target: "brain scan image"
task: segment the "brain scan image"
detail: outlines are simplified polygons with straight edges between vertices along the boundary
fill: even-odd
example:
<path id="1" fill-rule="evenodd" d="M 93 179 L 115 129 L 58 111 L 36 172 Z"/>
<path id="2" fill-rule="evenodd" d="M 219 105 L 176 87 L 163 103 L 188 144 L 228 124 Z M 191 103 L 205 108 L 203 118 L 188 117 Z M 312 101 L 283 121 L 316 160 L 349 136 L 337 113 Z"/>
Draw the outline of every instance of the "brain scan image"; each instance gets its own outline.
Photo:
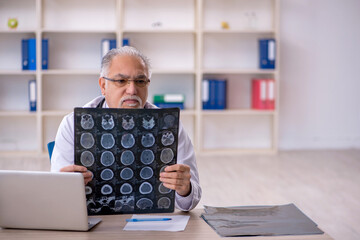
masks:
<path id="1" fill-rule="evenodd" d="M 168 148 L 164 148 L 161 152 L 160 156 L 160 160 L 164 163 L 166 164 L 171 162 L 172 161 L 174 157 L 174 153 L 173 153 L 172 149 Z"/>
<path id="2" fill-rule="evenodd" d="M 126 212 L 130 212 L 134 210 L 135 201 L 134 196 L 122 196 L 121 199 L 115 201 L 115 207 L 114 205 L 115 211 L 119 212 L 121 211 Z"/>
<path id="3" fill-rule="evenodd" d="M 95 141 L 93 135 L 90 133 L 83 133 L 80 138 L 80 143 L 82 147 L 86 149 L 90 149 L 94 145 Z"/>
<path id="4" fill-rule="evenodd" d="M 134 162 L 135 158 L 134 154 L 129 150 L 125 150 L 121 155 L 120 159 L 122 164 L 128 166 L 126 165 L 130 165 Z"/>
<path id="5" fill-rule="evenodd" d="M 162 194 L 167 194 L 171 192 L 172 190 L 166 187 L 165 187 L 163 183 L 161 183 L 158 188 L 158 191 Z"/>
<path id="6" fill-rule="evenodd" d="M 129 148 L 133 147 L 135 143 L 135 139 L 133 135 L 129 133 L 127 133 L 123 135 L 121 139 L 121 145 L 125 148 Z"/>
<path id="7" fill-rule="evenodd" d="M 162 197 L 158 200 L 157 204 L 159 208 L 166 208 L 166 209 L 170 207 L 171 203 L 171 200 L 167 197 Z"/>
<path id="8" fill-rule="evenodd" d="M 120 188 L 120 193 L 125 195 L 128 194 L 132 193 L 133 189 L 132 185 L 131 185 L 128 183 L 124 183 Z"/>
<path id="9" fill-rule="evenodd" d="M 102 126 L 104 130 L 109 130 L 113 129 L 115 124 L 114 121 L 113 116 L 109 114 L 105 114 L 107 115 L 102 116 Z"/>
<path id="10" fill-rule="evenodd" d="M 112 165 L 115 161 L 115 158 L 112 152 L 109 151 L 105 151 L 101 154 L 100 161 L 102 165 L 107 167 Z"/>
<path id="11" fill-rule="evenodd" d="M 85 188 L 85 192 L 87 196 L 88 195 L 92 193 L 92 188 L 90 186 L 86 186 Z"/>
<path id="12" fill-rule="evenodd" d="M 112 193 L 113 191 L 112 187 L 108 184 L 106 184 L 102 186 L 101 189 L 101 193 L 104 195 L 108 195 Z"/>
<path id="13" fill-rule="evenodd" d="M 101 136 L 101 146 L 106 149 L 111 149 L 115 144 L 115 140 L 112 134 L 108 133 L 106 133 Z"/>
<path id="14" fill-rule="evenodd" d="M 142 145 L 145 147 L 150 147 L 154 145 L 155 141 L 155 139 L 152 133 L 146 133 L 146 134 L 142 136 L 141 141 Z"/>
<path id="15" fill-rule="evenodd" d="M 178 108 L 148 109 L 79 108 L 74 108 L 74 164 L 86 167 L 93 176 L 92 180 L 85 186 L 85 194 L 88 212 L 91 215 L 125 214 L 160 213 L 169 213 L 174 211 L 175 205 L 175 191 L 165 187 L 159 178 L 159 174 L 164 171 L 166 167 L 177 163 L 177 143 L 178 139 L 180 110 Z"/>
<path id="16" fill-rule="evenodd" d="M 106 181 L 111 180 L 114 176 L 114 174 L 112 170 L 108 169 L 104 169 L 101 173 L 100 175 L 101 179 Z"/>
<path id="17" fill-rule="evenodd" d="M 136 206 L 140 209 L 151 209 L 153 206 L 153 201 L 152 201 L 148 198 L 141 198 L 141 199 L 137 201 Z"/>
<path id="18" fill-rule="evenodd" d="M 148 194 L 152 192 L 153 190 L 153 188 L 151 184 L 147 182 L 144 182 L 140 185 L 139 190 L 141 194 Z"/>
<path id="19" fill-rule="evenodd" d="M 160 170 L 160 173 L 165 171 L 165 168 L 168 166 L 166 165 L 164 166 L 162 166 Z"/>
<path id="20" fill-rule="evenodd" d="M 84 114 L 82 115 L 81 116 L 81 121 L 80 123 L 82 128 L 86 130 L 92 129 L 94 126 L 94 122 L 93 117 L 89 114 Z"/>
<path id="21" fill-rule="evenodd" d="M 130 168 L 126 168 L 122 169 L 120 173 L 120 177 L 125 180 L 128 180 L 132 178 L 134 174 L 132 169 Z"/>
<path id="22" fill-rule="evenodd" d="M 134 128 L 135 126 L 134 118 L 131 116 L 124 116 L 122 119 L 122 127 L 126 130 L 130 130 Z"/>
<path id="23" fill-rule="evenodd" d="M 144 117 L 142 120 L 142 125 L 144 129 L 148 130 L 152 129 L 155 125 L 154 117 L 146 116 L 148 117 Z"/>
<path id="24" fill-rule="evenodd" d="M 94 164 L 95 160 L 94 156 L 93 155 L 90 151 L 85 151 L 81 153 L 80 160 L 81 164 L 86 167 L 90 167 Z"/>
<path id="25" fill-rule="evenodd" d="M 164 118 L 164 128 L 167 129 L 172 128 L 175 124 L 176 120 L 175 116 L 171 115 L 166 115 Z"/>
<path id="26" fill-rule="evenodd" d="M 168 146 L 174 143 L 175 138 L 172 132 L 168 131 L 166 132 L 165 132 L 162 134 L 161 141 L 164 146 Z"/>
<path id="27" fill-rule="evenodd" d="M 140 158 L 140 160 L 143 164 L 148 165 L 152 163 L 154 161 L 155 157 L 153 151 L 152 151 L 148 149 L 144 149 L 146 150 L 142 151 Z"/>
<path id="28" fill-rule="evenodd" d="M 140 173 L 140 177 L 143 179 L 149 179 L 153 176 L 153 172 L 152 168 L 148 167 L 145 167 L 141 169 Z"/>

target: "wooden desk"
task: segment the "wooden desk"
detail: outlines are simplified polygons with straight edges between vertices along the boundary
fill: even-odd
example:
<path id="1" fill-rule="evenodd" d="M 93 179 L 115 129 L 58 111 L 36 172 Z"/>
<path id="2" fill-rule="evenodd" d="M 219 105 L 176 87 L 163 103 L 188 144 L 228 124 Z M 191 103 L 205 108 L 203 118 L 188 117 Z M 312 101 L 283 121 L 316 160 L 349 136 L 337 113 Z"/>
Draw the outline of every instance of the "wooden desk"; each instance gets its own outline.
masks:
<path id="1" fill-rule="evenodd" d="M 59 231 L 33 230 L 1 229 L 0 227 L 0 239 L 5 239 L 9 240 L 16 239 L 32 239 L 36 240 L 41 239 L 52 240 L 61 239 L 88 240 L 125 239 L 129 240 L 133 239 L 176 240 L 205 239 L 203 240 L 220 239 L 226 239 L 220 237 L 206 222 L 199 217 L 203 210 L 193 210 L 189 213 L 175 212 L 175 214 L 190 214 L 190 219 L 184 232 L 166 232 L 144 231 L 139 232 L 131 231 L 123 231 L 123 229 L 126 224 L 125 219 L 127 218 L 131 218 L 131 215 L 115 215 L 101 216 L 102 222 L 95 226 L 91 231 L 87 232 Z M 265 237 L 247 237 L 235 238 L 241 240 L 311 240 L 334 240 L 326 234 L 320 235 L 308 235 Z"/>

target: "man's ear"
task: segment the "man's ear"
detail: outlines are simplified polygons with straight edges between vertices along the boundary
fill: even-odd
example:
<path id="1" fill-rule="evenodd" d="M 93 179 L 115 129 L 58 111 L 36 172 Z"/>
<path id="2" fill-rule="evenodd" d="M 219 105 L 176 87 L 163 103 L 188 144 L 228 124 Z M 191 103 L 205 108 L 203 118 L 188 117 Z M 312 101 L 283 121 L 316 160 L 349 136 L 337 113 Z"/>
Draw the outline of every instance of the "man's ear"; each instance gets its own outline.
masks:
<path id="1" fill-rule="evenodd" d="M 102 95 L 106 96 L 105 95 L 105 89 L 106 85 L 105 87 L 106 82 L 104 78 L 100 77 L 99 80 L 99 84 L 101 91 Z"/>

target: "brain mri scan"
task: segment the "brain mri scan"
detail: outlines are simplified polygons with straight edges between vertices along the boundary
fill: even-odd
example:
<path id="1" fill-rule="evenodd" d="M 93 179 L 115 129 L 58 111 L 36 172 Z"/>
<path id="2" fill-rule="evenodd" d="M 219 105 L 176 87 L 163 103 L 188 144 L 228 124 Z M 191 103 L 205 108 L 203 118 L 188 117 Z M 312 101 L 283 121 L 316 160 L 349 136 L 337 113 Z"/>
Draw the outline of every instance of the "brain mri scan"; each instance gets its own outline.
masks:
<path id="1" fill-rule="evenodd" d="M 123 109 L 101 108 L 74 108 L 75 164 L 84 166 L 93 174 L 93 178 L 85 187 L 86 201 L 89 215 L 152 213 L 168 213 L 174 211 L 175 192 L 162 184 L 159 179 L 159 174 L 168 166 L 176 164 L 177 160 L 177 142 L 179 127 L 179 109 L 172 108 L 164 109 Z"/>

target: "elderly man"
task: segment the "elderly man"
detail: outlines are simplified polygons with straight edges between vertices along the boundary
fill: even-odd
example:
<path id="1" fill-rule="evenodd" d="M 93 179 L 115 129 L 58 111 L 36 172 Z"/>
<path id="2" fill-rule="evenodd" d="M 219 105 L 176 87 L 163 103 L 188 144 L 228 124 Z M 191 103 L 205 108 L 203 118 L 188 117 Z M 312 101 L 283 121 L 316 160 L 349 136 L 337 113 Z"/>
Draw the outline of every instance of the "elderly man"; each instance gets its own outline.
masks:
<path id="1" fill-rule="evenodd" d="M 101 71 L 99 82 L 100 87 L 103 96 L 99 96 L 88 103 L 83 107 L 100 108 L 157 108 L 147 101 L 148 93 L 148 87 L 150 83 L 151 72 L 148 58 L 133 47 L 126 46 L 121 48 L 111 50 L 102 58 Z M 198 203 L 201 197 L 201 190 L 195 156 L 192 144 L 187 134 L 180 123 L 179 128 L 178 143 L 177 164 L 166 167 L 164 172 L 160 173 L 160 181 L 168 188 L 176 191 L 175 204 L 177 208 L 184 211 L 188 211 L 194 208 Z M 74 130 L 73 113 L 64 117 L 60 125 L 56 136 L 54 149 L 51 162 L 51 171 L 70 172 L 82 172 L 86 185 L 92 178 L 92 173 L 88 171 L 86 167 L 74 165 Z"/>

